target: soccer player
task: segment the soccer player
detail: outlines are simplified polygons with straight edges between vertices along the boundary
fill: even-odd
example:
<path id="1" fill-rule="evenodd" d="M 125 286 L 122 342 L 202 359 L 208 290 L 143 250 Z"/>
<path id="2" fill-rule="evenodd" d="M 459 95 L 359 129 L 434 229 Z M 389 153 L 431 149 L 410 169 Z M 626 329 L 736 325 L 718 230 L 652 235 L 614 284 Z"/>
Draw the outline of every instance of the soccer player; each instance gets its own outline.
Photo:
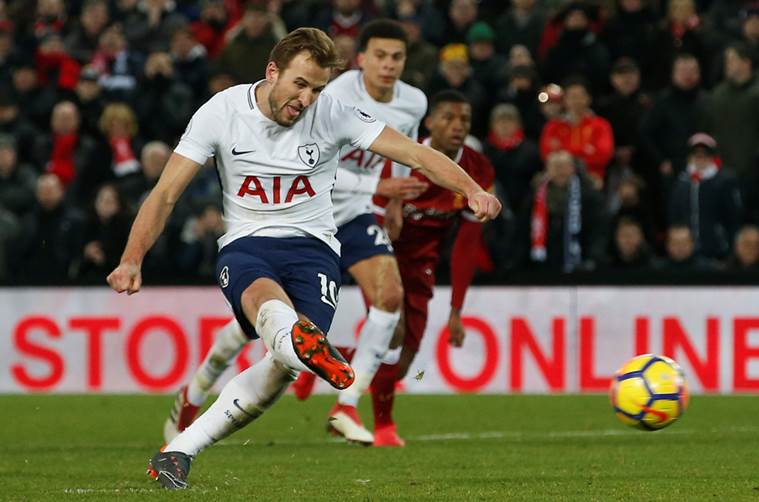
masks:
<path id="1" fill-rule="evenodd" d="M 215 156 L 223 191 L 224 211 L 227 233 L 221 237 L 217 271 L 220 286 L 245 334 L 262 337 L 269 354 L 231 380 L 208 410 L 150 460 L 150 472 L 165 488 L 186 488 L 191 461 L 199 452 L 256 419 L 280 397 L 300 370 L 312 371 L 338 389 L 348 388 L 355 378 L 352 369 L 322 334 L 328 331 L 334 312 L 339 284 L 339 243 L 336 238 L 331 193 L 335 177 L 338 151 L 345 145 L 361 146 L 373 152 L 422 171 L 433 181 L 463 194 L 478 218 L 493 218 L 500 210 L 500 202 L 477 185 L 462 169 L 444 155 L 416 143 L 357 108 L 345 106 L 330 96 L 320 96 L 333 69 L 340 64 L 333 42 L 320 30 L 301 27 L 282 39 L 272 51 L 263 81 L 232 87 L 211 97 L 194 115 L 158 181 L 137 214 L 121 262 L 108 277 L 108 284 L 118 292 L 136 293 L 141 287 L 141 262 L 162 231 L 176 201 L 209 156 Z"/>
<path id="2" fill-rule="evenodd" d="M 465 333 L 461 318 L 461 311 L 467 289 L 475 272 L 476 260 L 472 259 L 473 251 L 481 240 L 481 224 L 478 217 L 468 207 L 463 196 L 436 184 L 430 184 L 429 188 L 416 199 L 403 203 L 400 236 L 393 242 L 404 288 L 404 305 L 402 349 L 399 362 L 395 364 L 382 364 L 372 384 L 372 392 L 375 421 L 375 446 L 404 446 L 404 441 L 399 437 L 392 415 L 396 381 L 404 378 L 418 350 L 426 327 L 428 302 L 432 298 L 436 267 L 439 261 L 441 245 L 449 231 L 458 224 L 458 229 L 451 256 L 451 275 L 452 289 L 451 306 L 448 324 L 451 345 L 458 347 L 462 345 Z M 456 90 L 442 91 L 431 98 L 430 111 L 424 122 L 431 135 L 422 143 L 443 153 L 462 167 L 483 189 L 490 190 L 494 182 L 495 170 L 486 157 L 463 144 L 470 129 L 472 112 L 467 98 Z M 416 170 L 412 175 L 426 180 L 425 175 Z M 391 346 L 397 345 L 398 341 L 394 340 Z M 388 226 L 392 236 L 394 230 Z"/>
<path id="3" fill-rule="evenodd" d="M 351 362 L 356 378 L 354 384 L 340 392 L 337 403 L 329 413 L 328 427 L 352 442 L 372 444 L 374 440 L 372 433 L 364 427 L 356 408 L 359 398 L 368 388 L 388 347 L 399 319 L 402 300 L 402 288 L 400 276 L 389 239 L 373 214 L 372 195 L 376 194 L 392 198 L 413 198 L 427 188 L 427 183 L 415 177 L 392 177 L 380 179 L 384 158 L 359 146 L 348 145 L 340 150 L 335 188 L 332 195 L 335 222 L 338 228 L 336 236 L 341 245 L 340 270 L 350 273 L 362 290 L 370 306 Z M 398 80 L 404 68 L 407 41 L 405 31 L 399 23 L 384 18 L 367 23 L 359 37 L 358 63 L 362 70 L 347 71 L 326 86 L 324 93 L 347 105 L 356 106 L 411 138 L 416 139 L 419 124 L 426 111 L 427 101 L 424 92 Z M 208 354 L 188 385 L 180 389 L 171 412 L 164 425 L 164 439 L 169 442 L 192 422 L 215 382 L 249 340 L 234 320 L 220 330 Z"/>

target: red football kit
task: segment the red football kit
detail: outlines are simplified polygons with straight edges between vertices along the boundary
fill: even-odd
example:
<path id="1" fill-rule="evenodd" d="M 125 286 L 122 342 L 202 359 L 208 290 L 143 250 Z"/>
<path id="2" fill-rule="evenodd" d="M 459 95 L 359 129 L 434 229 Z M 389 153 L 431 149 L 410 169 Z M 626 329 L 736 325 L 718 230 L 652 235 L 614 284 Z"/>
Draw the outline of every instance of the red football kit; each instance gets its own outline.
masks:
<path id="1" fill-rule="evenodd" d="M 414 352 L 418 351 L 426 326 L 429 301 L 432 297 L 435 280 L 435 270 L 440 257 L 440 248 L 447 234 L 456 223 L 460 222 L 451 257 L 452 306 L 459 308 L 463 305 L 465 294 L 475 272 L 481 239 L 481 224 L 469 209 L 465 198 L 461 195 L 438 186 L 431 182 L 417 170 L 410 174 L 429 183 L 428 189 L 416 199 L 403 202 L 403 226 L 399 239 L 393 243 L 404 289 L 404 347 Z M 397 365 L 382 364 L 372 383 L 372 396 L 375 421 L 375 433 L 385 427 L 393 426 L 392 411 L 398 369 Z M 464 145 L 454 160 L 484 189 L 490 190 L 494 184 L 495 172 L 493 166 L 485 156 Z M 390 176 L 390 168 L 386 166 L 382 176 Z M 423 143 L 429 145 L 429 139 Z"/>
<path id="2" fill-rule="evenodd" d="M 403 226 L 399 239 L 393 244 L 404 289 L 405 336 L 403 344 L 417 352 L 426 326 L 428 302 L 432 297 L 435 280 L 435 270 L 440 258 L 442 244 L 451 228 L 460 222 L 459 228 L 452 250 L 451 262 L 452 306 L 461 309 L 466 292 L 475 272 L 477 263 L 477 251 L 481 241 L 481 224 L 469 210 L 464 196 L 431 183 L 419 170 L 410 174 L 430 184 L 429 188 L 416 199 L 403 202 Z M 464 145 L 455 160 L 484 190 L 491 190 L 495 175 L 493 167 L 487 157 Z"/>

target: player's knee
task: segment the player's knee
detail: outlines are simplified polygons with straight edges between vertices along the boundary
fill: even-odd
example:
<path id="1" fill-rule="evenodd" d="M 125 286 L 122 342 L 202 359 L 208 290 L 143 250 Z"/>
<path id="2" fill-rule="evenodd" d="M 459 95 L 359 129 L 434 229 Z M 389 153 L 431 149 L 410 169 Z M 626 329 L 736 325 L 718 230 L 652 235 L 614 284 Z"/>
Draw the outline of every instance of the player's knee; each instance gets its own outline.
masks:
<path id="1" fill-rule="evenodd" d="M 404 293 L 402 285 L 398 284 L 389 284 L 382 287 L 377 298 L 377 307 L 388 312 L 395 312 L 401 309 L 403 301 L 403 295 Z"/>

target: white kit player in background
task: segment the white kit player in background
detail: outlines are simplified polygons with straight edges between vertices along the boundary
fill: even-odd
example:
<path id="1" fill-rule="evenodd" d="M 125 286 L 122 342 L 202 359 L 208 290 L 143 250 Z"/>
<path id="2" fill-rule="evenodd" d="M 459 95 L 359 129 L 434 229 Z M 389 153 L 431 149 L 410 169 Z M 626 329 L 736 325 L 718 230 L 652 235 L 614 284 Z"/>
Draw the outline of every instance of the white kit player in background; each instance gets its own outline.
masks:
<path id="1" fill-rule="evenodd" d="M 490 220 L 500 212 L 502 205 L 446 156 L 422 145 L 352 107 L 348 107 L 329 96 L 319 96 L 339 60 L 334 44 L 321 30 L 301 27 L 282 39 L 272 50 L 264 81 L 233 87 L 214 96 L 195 113 L 188 129 L 135 219 L 120 263 L 108 277 L 108 284 L 117 292 L 137 293 L 142 285 L 141 263 L 163 230 L 177 200 L 208 157 L 215 155 L 222 185 L 227 233 L 221 239 L 217 268 L 220 286 L 244 332 L 249 336 L 261 336 L 269 351 L 267 356 L 230 380 L 212 406 L 149 461 L 149 473 L 168 489 L 186 488 L 191 462 L 199 452 L 255 420 L 277 401 L 300 370 L 311 370 L 339 389 L 347 388 L 355 379 L 351 368 L 322 335 L 330 328 L 335 304 L 325 300 L 323 281 L 339 283 L 339 249 L 331 199 L 339 149 L 348 144 L 362 147 L 423 172 L 432 182 L 462 194 L 477 217 Z"/>
<path id="2" fill-rule="evenodd" d="M 360 146 L 347 145 L 340 150 L 335 187 L 332 195 L 335 222 L 338 228 L 337 238 L 341 241 L 341 269 L 350 273 L 362 290 L 370 305 L 367 318 L 362 328 L 351 364 L 356 376 L 354 384 L 340 392 L 337 403 L 329 413 L 327 426 L 351 442 L 370 444 L 375 443 L 375 435 L 364 427 L 356 408 L 360 397 L 368 388 L 382 359 L 399 355 L 386 353 L 400 316 L 403 294 L 400 276 L 388 237 L 373 215 L 372 197 L 375 193 L 393 199 L 413 199 L 428 187 L 415 177 L 379 178 L 385 158 Z M 365 25 L 359 37 L 358 63 L 362 70 L 347 71 L 328 84 L 324 93 L 347 105 L 357 107 L 362 119 L 368 122 L 378 119 L 412 139 L 416 139 L 420 122 L 426 113 L 427 99 L 422 91 L 399 80 L 406 58 L 406 35 L 402 26 L 394 21 L 380 18 Z M 232 320 L 221 329 L 206 357 L 188 384 L 179 391 L 169 416 L 164 423 L 164 437 L 167 443 L 192 422 L 217 380 L 249 340 L 244 334 L 236 321 Z M 302 375 L 297 384 L 313 385 L 313 378 L 309 375 Z M 384 445 L 382 438 L 395 431 L 379 432 L 376 445 Z"/>

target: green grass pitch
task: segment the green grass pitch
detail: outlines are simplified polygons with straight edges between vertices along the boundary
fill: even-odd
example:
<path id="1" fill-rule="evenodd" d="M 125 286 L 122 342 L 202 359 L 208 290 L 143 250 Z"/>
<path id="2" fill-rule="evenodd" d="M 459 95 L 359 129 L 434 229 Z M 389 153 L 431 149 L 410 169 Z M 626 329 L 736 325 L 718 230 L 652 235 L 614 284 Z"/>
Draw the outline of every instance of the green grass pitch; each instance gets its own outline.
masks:
<path id="1" fill-rule="evenodd" d="M 685 417 L 664 431 L 649 433 L 626 428 L 615 420 L 605 396 L 399 396 L 396 415 L 408 447 L 401 449 L 364 448 L 337 442 L 324 432 L 325 414 L 334 400 L 333 396 L 317 396 L 302 404 L 288 395 L 257 422 L 201 454 L 193 464 L 188 492 L 163 493 L 156 482 L 144 475 L 146 462 L 160 445 L 160 429 L 174 396 L 0 396 L 0 500 L 181 500 L 364 501 L 434 500 L 438 501 L 533 500 L 702 500 L 759 500 L 759 396 L 695 396 Z M 371 417 L 367 399 L 361 414 Z"/>

